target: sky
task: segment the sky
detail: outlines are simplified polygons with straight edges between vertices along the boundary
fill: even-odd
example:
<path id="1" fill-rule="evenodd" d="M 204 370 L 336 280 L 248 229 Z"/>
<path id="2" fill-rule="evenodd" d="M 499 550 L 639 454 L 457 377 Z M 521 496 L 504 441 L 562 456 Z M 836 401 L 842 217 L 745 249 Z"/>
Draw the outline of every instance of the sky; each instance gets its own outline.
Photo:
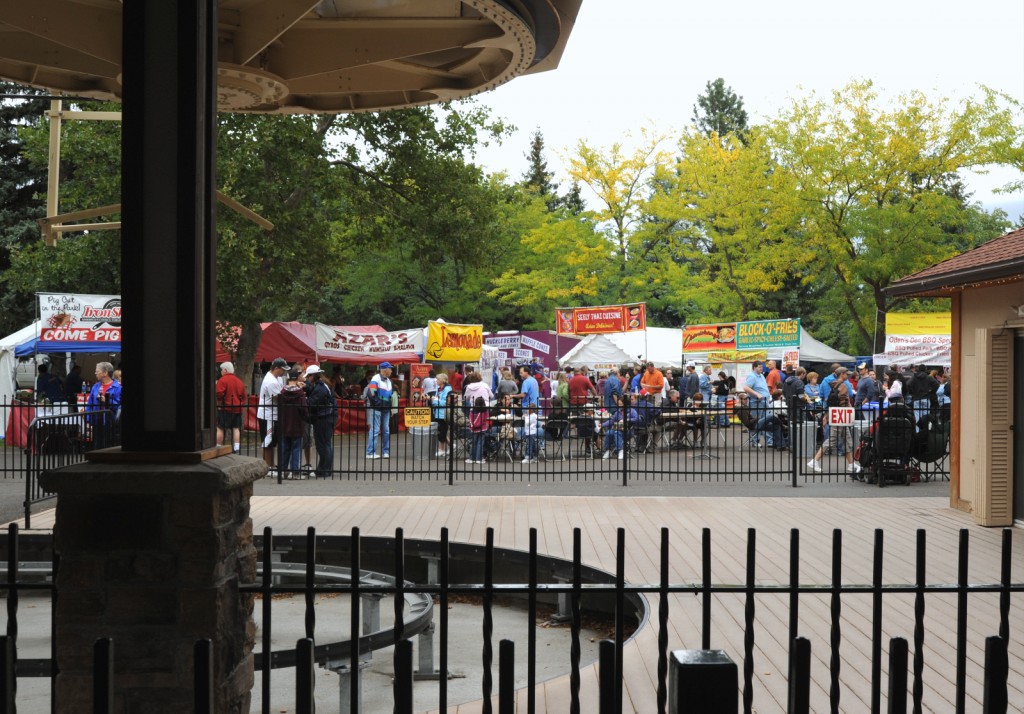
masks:
<path id="1" fill-rule="evenodd" d="M 691 123 L 694 104 L 708 82 L 720 77 L 743 99 L 751 125 L 775 116 L 793 98 L 807 96 L 812 90 L 825 97 L 855 79 L 871 79 L 882 96 L 891 98 L 916 89 L 935 99 L 942 97 L 958 100 L 981 95 L 981 83 L 1024 101 L 1024 2 L 1020 0 L 862 0 L 857 3 L 806 0 L 707 2 L 687 0 L 584 0 L 558 70 L 522 77 L 477 98 L 518 128 L 502 145 L 481 149 L 476 159 L 491 172 L 503 171 L 516 180 L 526 172 L 530 137 L 537 127 L 543 132 L 549 169 L 565 184 L 562 158 L 581 138 L 600 148 L 619 142 L 627 146 L 643 125 L 672 132 Z M 993 195 L 992 189 L 1021 176 L 1018 172 L 999 170 L 983 176 L 972 173 L 962 176 L 985 208 L 1002 207 L 1014 221 L 1024 213 L 1024 193 Z"/>

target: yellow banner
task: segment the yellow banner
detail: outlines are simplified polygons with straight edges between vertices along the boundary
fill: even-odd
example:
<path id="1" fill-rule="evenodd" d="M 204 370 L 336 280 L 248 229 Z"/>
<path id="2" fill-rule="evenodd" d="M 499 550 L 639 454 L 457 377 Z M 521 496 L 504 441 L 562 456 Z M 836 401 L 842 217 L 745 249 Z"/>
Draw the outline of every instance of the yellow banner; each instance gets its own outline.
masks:
<path id="1" fill-rule="evenodd" d="M 418 427 L 429 427 L 431 423 L 431 408 L 410 407 L 404 408 L 404 423 L 407 428 Z"/>
<path id="2" fill-rule="evenodd" d="M 427 360 L 445 362 L 453 362 L 462 363 L 479 361 L 481 356 L 483 341 L 483 325 L 462 325 L 430 321 L 428 325 L 428 336 L 425 356 Z"/>
<path id="3" fill-rule="evenodd" d="M 893 335 L 951 335 L 951 312 L 938 313 L 890 313 L 886 315 L 886 333 Z"/>
<path id="4" fill-rule="evenodd" d="M 707 360 L 712 363 L 736 363 L 751 362 L 755 360 L 763 361 L 767 359 L 767 350 L 731 350 L 729 351 L 716 351 L 707 353 Z"/>

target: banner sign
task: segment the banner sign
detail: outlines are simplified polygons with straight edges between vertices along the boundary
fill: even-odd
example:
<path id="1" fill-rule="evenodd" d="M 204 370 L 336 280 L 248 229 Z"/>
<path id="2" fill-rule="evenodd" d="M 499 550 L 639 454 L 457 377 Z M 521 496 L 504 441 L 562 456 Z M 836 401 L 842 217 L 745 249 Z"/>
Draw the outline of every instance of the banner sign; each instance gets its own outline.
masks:
<path id="1" fill-rule="evenodd" d="M 437 361 L 463 363 L 470 362 L 478 362 L 481 356 L 483 341 L 483 325 L 464 325 L 431 321 L 428 324 L 428 335 L 425 356 L 428 360 Z"/>
<path id="2" fill-rule="evenodd" d="M 731 350 L 729 351 L 715 351 L 707 353 L 707 361 L 710 363 L 740 363 L 751 362 L 758 360 L 764 362 L 767 358 L 767 352 L 763 350 L 743 351 Z"/>
<path id="3" fill-rule="evenodd" d="M 521 347 L 528 348 L 546 354 L 550 354 L 550 347 L 544 343 L 525 335 L 520 337 Z"/>
<path id="4" fill-rule="evenodd" d="M 828 422 L 830 426 L 835 426 L 839 427 L 846 426 L 853 426 L 855 416 L 853 407 L 829 407 Z"/>
<path id="5" fill-rule="evenodd" d="M 119 343 L 121 339 L 121 298 L 117 295 L 93 295 L 50 293 L 39 293 L 39 312 L 41 321 L 40 342 L 95 343 Z"/>
<path id="6" fill-rule="evenodd" d="M 890 313 L 886 315 L 886 333 L 896 335 L 951 335 L 951 312 L 939 312 L 937 313 Z"/>
<path id="7" fill-rule="evenodd" d="M 427 407 L 406 407 L 404 410 L 404 423 L 407 428 L 416 427 L 429 427 L 431 423 L 431 408 Z"/>
<path id="8" fill-rule="evenodd" d="M 737 323 L 736 348 L 741 350 L 758 349 L 768 349 L 780 347 L 800 347 L 800 319 L 790 319 L 741 322 Z"/>
<path id="9" fill-rule="evenodd" d="M 716 353 L 732 351 L 736 350 L 736 322 L 707 325 L 701 325 L 683 326 L 683 341 L 682 352 L 705 352 L 711 350 Z"/>
<path id="10" fill-rule="evenodd" d="M 409 397 L 411 405 L 416 406 L 427 402 L 422 385 L 424 379 L 428 377 L 433 366 L 428 364 L 419 363 L 410 365 L 410 393 Z"/>
<path id="11" fill-rule="evenodd" d="M 519 348 L 521 344 L 521 337 L 517 335 L 510 335 L 508 336 L 492 336 L 484 338 L 484 344 L 490 346 L 503 350 L 507 350 Z"/>
<path id="12" fill-rule="evenodd" d="M 513 358 L 521 358 L 532 359 L 534 355 L 532 350 L 528 349 L 514 349 L 513 352 Z"/>
<path id="13" fill-rule="evenodd" d="M 644 303 L 595 307 L 587 308 L 556 309 L 556 322 L 559 333 L 581 335 L 617 333 L 646 330 L 646 311 Z"/>
<path id="14" fill-rule="evenodd" d="M 416 329 L 388 332 L 369 333 L 343 330 L 320 323 L 315 323 L 316 347 L 318 358 L 326 360 L 363 361 L 370 363 L 384 361 L 390 358 L 396 359 L 413 357 L 422 350 L 422 329 Z"/>
<path id="15" fill-rule="evenodd" d="M 787 372 L 794 370 L 799 366 L 799 352 L 798 348 L 793 350 L 784 350 L 782 361 L 783 371 Z"/>
<path id="16" fill-rule="evenodd" d="M 887 334 L 884 355 L 875 355 L 874 362 L 881 364 L 896 364 L 903 366 L 919 364 L 934 365 L 952 365 L 952 335 L 931 334 L 927 335 L 909 335 Z"/>

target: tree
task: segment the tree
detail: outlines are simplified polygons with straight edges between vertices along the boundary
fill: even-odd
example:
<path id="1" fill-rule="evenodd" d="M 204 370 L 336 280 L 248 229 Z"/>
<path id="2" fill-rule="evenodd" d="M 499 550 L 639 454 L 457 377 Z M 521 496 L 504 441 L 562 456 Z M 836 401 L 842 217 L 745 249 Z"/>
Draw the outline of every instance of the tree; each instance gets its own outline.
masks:
<path id="1" fill-rule="evenodd" d="M 40 91 L 0 81 L 0 274 L 6 273 L 11 268 L 11 249 L 38 241 L 40 235 L 36 220 L 45 215 L 44 199 L 47 179 L 46 164 L 40 166 L 30 163 L 24 152 L 24 141 L 20 135 L 22 128 L 43 123 L 48 104 L 45 99 L 6 98 L 2 95 L 42 95 Z M 23 326 L 32 319 L 35 309 L 32 296 L 6 290 L 0 299 L 0 334 L 7 334 Z"/>
<path id="2" fill-rule="evenodd" d="M 931 101 L 918 91 L 899 97 L 893 110 L 881 107 L 871 82 L 855 82 L 834 93 L 830 103 L 815 97 L 796 101 L 767 127 L 774 153 L 783 167 L 793 175 L 801 207 L 800 245 L 803 253 L 814 257 L 808 280 L 822 281 L 835 296 L 831 303 L 843 305 L 844 314 L 830 316 L 850 328 L 846 348 L 853 351 L 879 350 L 884 339 L 884 315 L 902 302 L 884 292 L 890 282 L 953 255 L 959 248 L 993 236 L 952 233 L 949 227 L 971 225 L 990 230 L 1002 221 L 969 221 L 977 209 L 966 205 L 949 190 L 951 175 L 984 160 L 982 129 L 991 119 L 985 106 L 970 102 L 952 109 L 945 100 Z M 876 316 L 881 329 L 875 334 Z"/>
<path id="3" fill-rule="evenodd" d="M 529 162 L 527 171 L 523 179 L 523 183 L 545 200 L 549 210 L 553 210 L 558 206 L 557 183 L 553 181 L 554 176 L 548 169 L 546 160 L 544 156 L 544 139 L 542 133 L 538 127 L 532 136 L 530 146 L 530 151 L 525 155 Z"/>
<path id="4" fill-rule="evenodd" d="M 706 84 L 705 93 L 698 96 L 697 101 L 693 108 L 693 122 L 699 132 L 708 137 L 714 136 L 723 137 L 729 134 L 735 134 L 741 141 L 745 141 L 748 128 L 748 116 L 743 107 L 743 100 L 730 87 L 726 86 L 722 77 Z"/>

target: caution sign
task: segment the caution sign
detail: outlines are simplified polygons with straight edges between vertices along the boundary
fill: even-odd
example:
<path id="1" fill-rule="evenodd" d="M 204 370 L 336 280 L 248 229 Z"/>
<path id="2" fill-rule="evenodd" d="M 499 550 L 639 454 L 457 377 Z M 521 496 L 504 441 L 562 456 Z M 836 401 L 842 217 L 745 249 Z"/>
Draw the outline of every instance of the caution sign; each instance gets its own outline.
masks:
<path id="1" fill-rule="evenodd" d="M 431 423 L 431 408 L 408 407 L 404 409 L 404 421 L 406 428 L 419 427 L 429 427 Z"/>

